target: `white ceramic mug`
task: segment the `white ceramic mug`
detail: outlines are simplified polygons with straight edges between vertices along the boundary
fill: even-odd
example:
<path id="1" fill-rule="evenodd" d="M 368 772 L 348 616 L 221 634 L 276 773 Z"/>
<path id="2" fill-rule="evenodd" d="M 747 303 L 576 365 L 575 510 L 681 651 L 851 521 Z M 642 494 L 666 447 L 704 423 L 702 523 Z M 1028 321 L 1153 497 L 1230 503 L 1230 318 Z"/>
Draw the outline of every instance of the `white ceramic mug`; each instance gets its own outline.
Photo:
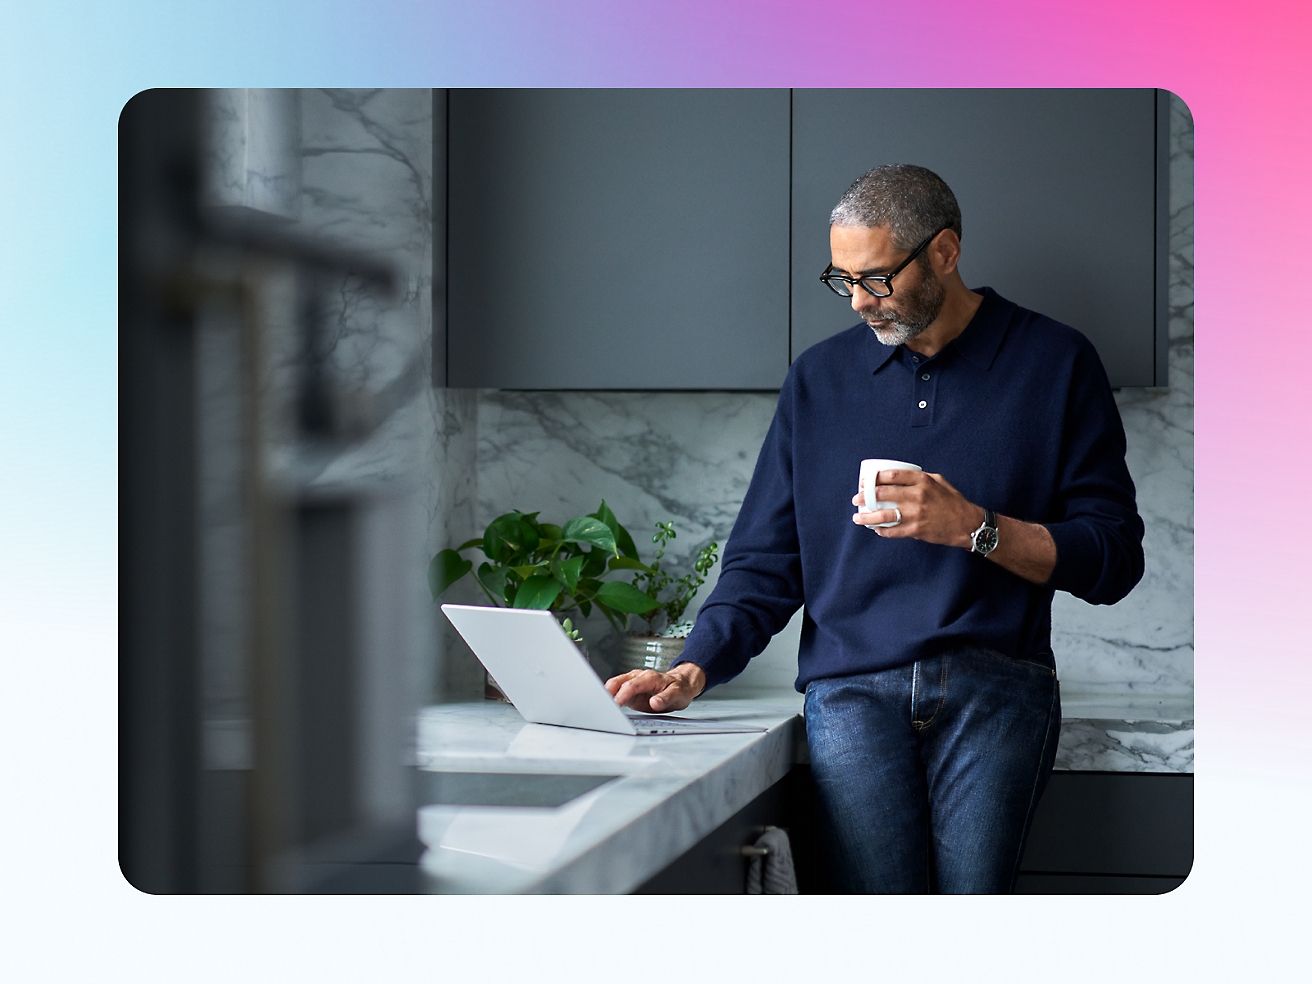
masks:
<path id="1" fill-rule="evenodd" d="M 920 466 L 904 461 L 874 458 L 862 460 L 860 468 L 860 479 L 863 484 L 865 505 L 866 511 L 883 510 L 893 510 L 897 504 L 889 501 L 875 501 L 876 475 L 882 471 L 896 469 L 922 471 Z M 868 524 L 867 529 L 872 526 L 887 527 L 896 525 L 898 523 L 890 522 L 879 524 Z"/>

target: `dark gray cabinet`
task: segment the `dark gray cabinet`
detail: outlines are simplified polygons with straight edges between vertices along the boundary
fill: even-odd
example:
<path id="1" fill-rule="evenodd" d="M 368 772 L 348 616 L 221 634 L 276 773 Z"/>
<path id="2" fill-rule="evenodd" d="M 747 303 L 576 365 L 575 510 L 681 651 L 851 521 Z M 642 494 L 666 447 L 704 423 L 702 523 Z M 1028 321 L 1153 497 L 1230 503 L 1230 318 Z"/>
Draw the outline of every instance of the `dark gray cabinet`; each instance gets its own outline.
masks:
<path id="1" fill-rule="evenodd" d="M 1034 815 L 1015 889 L 1016 894 L 1162 894 L 1177 888 L 1189 875 L 1193 862 L 1193 775 L 1054 771 Z M 797 765 L 782 779 L 635 891 L 641 894 L 741 894 L 745 889 L 746 862 L 740 848 L 755 842 L 765 824 L 781 827 L 788 832 L 800 893 L 829 894 L 838 890 L 830 868 L 824 824 L 809 765 Z"/>
<path id="2" fill-rule="evenodd" d="M 451 90 L 448 107 L 447 385 L 526 389 L 778 389 L 788 367 L 789 92 L 781 90 Z"/>
<path id="3" fill-rule="evenodd" d="M 880 163 L 916 163 L 934 170 L 953 188 L 963 212 L 962 274 L 969 287 L 990 286 L 1009 299 L 1078 328 L 1095 344 L 1114 386 L 1166 386 L 1166 106 L 1158 90 L 935 90 L 894 89 L 796 90 L 793 95 L 792 272 L 792 357 L 810 345 L 858 322 L 847 302 L 832 295 L 817 279 L 829 261 L 828 214 L 854 178 Z"/>
<path id="4" fill-rule="evenodd" d="M 1035 813 L 1016 886 L 1017 894 L 1159 894 L 1174 890 L 1190 875 L 1194 856 L 1193 774 L 1179 774 L 1054 771 Z"/>
<path id="5" fill-rule="evenodd" d="M 850 182 L 877 162 L 918 162 L 940 173 L 956 191 L 964 216 L 962 273 L 969 286 L 992 286 L 1007 298 L 1072 325 L 1092 339 L 1115 386 L 1166 386 L 1166 103 L 1158 90 L 451 90 L 448 103 L 445 337 L 437 340 L 448 386 L 515 389 L 775 389 L 804 348 L 857 322 L 849 306 L 817 281 L 829 258 L 828 214 Z"/>

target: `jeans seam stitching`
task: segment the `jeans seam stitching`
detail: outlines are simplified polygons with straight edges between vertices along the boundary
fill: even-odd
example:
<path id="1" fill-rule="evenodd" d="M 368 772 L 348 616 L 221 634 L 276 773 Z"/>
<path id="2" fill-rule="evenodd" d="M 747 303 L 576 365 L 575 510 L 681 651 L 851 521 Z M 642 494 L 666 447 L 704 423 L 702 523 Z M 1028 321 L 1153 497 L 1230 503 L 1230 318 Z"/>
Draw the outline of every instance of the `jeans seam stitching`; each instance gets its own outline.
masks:
<path id="1" fill-rule="evenodd" d="M 925 730 L 929 728 L 942 710 L 946 699 L 946 691 L 947 657 L 941 657 L 940 688 L 940 692 L 939 697 L 933 712 L 927 720 L 923 721 L 920 726 L 920 730 Z"/>
<path id="2" fill-rule="evenodd" d="M 945 654 L 941 659 L 940 688 L 940 694 L 938 703 L 931 721 L 936 718 L 943 709 L 946 699 L 948 662 L 948 658 Z"/>
<path id="3" fill-rule="evenodd" d="M 920 661 L 918 660 L 913 663 L 913 673 L 911 693 L 911 707 L 912 719 L 911 721 L 913 729 L 918 731 L 923 729 L 925 725 L 919 720 L 918 715 L 917 702 Z"/>

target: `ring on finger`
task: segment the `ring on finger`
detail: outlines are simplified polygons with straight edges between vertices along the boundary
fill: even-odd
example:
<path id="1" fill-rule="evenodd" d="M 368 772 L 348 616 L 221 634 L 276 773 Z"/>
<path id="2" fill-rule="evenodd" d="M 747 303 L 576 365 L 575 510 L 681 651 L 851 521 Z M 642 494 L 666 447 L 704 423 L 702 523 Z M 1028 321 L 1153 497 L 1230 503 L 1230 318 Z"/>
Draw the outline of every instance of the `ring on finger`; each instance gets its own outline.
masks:
<path id="1" fill-rule="evenodd" d="M 894 509 L 895 515 L 895 519 L 892 525 L 900 525 L 902 521 L 902 515 L 899 507 L 895 505 Z"/>

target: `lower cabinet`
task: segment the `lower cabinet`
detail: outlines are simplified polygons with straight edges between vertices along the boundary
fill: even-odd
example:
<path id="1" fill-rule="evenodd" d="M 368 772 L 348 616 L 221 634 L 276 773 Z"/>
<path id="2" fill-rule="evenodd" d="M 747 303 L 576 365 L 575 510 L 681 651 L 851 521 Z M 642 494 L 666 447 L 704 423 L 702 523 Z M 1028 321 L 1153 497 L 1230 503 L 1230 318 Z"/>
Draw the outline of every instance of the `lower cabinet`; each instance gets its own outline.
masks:
<path id="1" fill-rule="evenodd" d="M 1054 772 L 1036 812 L 1015 890 L 1018 894 L 1159 894 L 1171 891 L 1186 879 L 1193 864 L 1193 776 L 1189 774 L 1086 772 Z"/>
<path id="2" fill-rule="evenodd" d="M 1193 775 L 1136 773 L 1054 772 L 1036 812 L 1015 890 L 1019 894 L 1159 894 L 1171 891 L 1188 877 L 1193 857 Z M 833 893 L 809 766 L 799 766 L 636 890 L 635 894 L 741 894 L 745 891 L 748 860 L 741 849 L 754 843 L 766 825 L 784 828 L 789 834 L 800 893 L 809 894 Z"/>
<path id="3" fill-rule="evenodd" d="M 803 867 L 809 873 L 813 865 L 805 850 L 817 843 L 809 828 L 811 801 L 809 768 L 800 765 L 636 890 L 632 894 L 745 894 L 749 858 L 742 853 L 742 848 L 754 844 L 767 825 L 788 830 L 799 881 L 799 891 L 825 891 L 812 884 L 803 884 Z"/>

